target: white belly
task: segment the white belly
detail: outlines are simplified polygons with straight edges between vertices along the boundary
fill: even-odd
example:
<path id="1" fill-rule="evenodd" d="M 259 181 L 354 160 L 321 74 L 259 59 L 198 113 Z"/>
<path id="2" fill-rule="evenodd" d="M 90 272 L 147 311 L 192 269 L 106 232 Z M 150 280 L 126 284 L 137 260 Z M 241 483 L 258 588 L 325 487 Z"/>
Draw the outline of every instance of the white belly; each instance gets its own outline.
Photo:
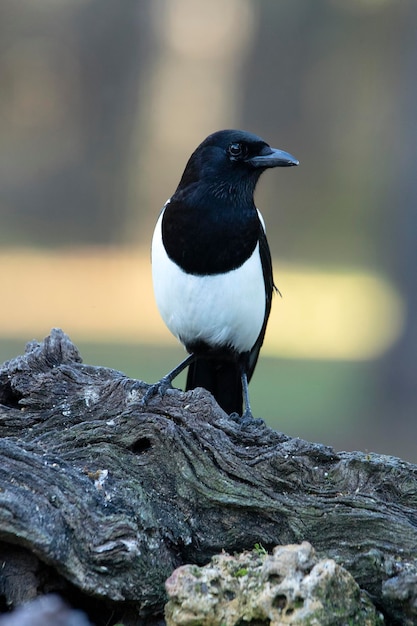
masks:
<path id="1" fill-rule="evenodd" d="M 152 243 L 152 268 L 154 291 L 158 308 L 165 323 L 172 333 L 185 345 L 200 340 L 213 347 L 230 346 L 240 353 L 249 351 L 254 345 L 263 325 L 265 310 L 265 289 L 258 244 L 249 260 L 240 267 L 224 275 L 220 274 L 205 276 L 188 275 L 169 259 L 162 244 L 161 222 L 162 213 L 156 225 Z"/>

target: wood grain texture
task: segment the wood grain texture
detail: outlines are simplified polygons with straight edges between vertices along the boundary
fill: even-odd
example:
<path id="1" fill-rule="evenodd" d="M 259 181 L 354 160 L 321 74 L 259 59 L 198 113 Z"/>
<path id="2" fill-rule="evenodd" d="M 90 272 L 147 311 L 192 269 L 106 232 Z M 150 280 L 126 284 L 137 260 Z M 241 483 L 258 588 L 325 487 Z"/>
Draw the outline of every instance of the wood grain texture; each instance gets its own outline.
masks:
<path id="1" fill-rule="evenodd" d="M 76 597 L 89 598 L 106 607 L 128 607 L 136 616 L 161 615 L 165 601 L 164 582 L 176 567 L 185 563 L 205 564 L 214 553 L 250 549 L 259 541 L 265 548 L 308 540 L 322 556 L 331 557 L 348 569 L 391 623 L 412 624 L 417 622 L 417 467 L 393 457 L 355 452 L 335 453 L 331 448 L 286 436 L 257 421 L 245 428 L 227 416 L 204 389 L 184 393 L 174 389 L 142 406 L 141 398 L 148 386 L 111 369 L 83 365 L 75 347 L 61 330 L 53 330 L 43 343 L 30 343 L 25 354 L 4 364 L 0 370 L 0 542 L 21 547 L 38 559 L 51 580 L 67 581 Z"/>

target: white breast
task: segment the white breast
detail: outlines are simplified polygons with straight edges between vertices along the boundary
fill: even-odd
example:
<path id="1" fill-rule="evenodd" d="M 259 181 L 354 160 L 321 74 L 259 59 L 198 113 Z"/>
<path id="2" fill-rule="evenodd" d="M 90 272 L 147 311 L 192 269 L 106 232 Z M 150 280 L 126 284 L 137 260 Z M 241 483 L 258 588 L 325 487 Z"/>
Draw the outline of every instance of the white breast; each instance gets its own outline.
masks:
<path id="1" fill-rule="evenodd" d="M 229 346 L 240 352 L 249 351 L 254 345 L 263 325 L 265 310 L 265 289 L 258 244 L 249 259 L 238 268 L 228 273 L 205 276 L 188 275 L 168 257 L 162 243 L 161 225 L 163 213 L 161 213 L 155 228 L 152 244 L 152 271 L 155 296 L 158 308 L 165 323 L 172 333 L 185 345 L 200 340 L 213 347 Z"/>

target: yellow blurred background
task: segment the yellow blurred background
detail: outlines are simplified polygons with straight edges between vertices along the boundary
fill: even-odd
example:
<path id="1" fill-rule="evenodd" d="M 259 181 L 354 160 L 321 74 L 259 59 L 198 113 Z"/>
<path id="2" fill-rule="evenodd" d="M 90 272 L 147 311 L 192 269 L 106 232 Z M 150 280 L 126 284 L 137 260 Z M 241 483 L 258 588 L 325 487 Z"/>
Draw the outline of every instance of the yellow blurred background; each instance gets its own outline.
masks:
<path id="1" fill-rule="evenodd" d="M 13 248 L 0 255 L 0 266 L 13 269 L 2 276 L 4 293 L 14 293 L 13 304 L 0 310 L 0 326 L 4 336 L 17 337 L 36 335 L 41 337 L 55 324 L 83 341 L 118 343 L 175 344 L 160 317 L 153 297 L 149 251 L 140 249 L 95 247 L 53 251 Z M 276 294 L 262 354 L 295 359 L 363 360 L 377 358 L 397 340 L 404 327 L 404 304 L 388 283 L 373 275 L 359 272 L 335 273 L 315 270 L 310 267 L 275 262 L 275 273 L 282 276 L 279 281 L 280 288 L 286 295 L 281 299 Z M 24 285 L 23 289 L 13 292 L 16 285 Z"/>
<path id="2" fill-rule="evenodd" d="M 280 431 L 347 449 L 355 447 L 417 459 L 417 379 L 417 303 L 415 274 L 417 267 L 417 89 L 414 76 L 417 59 L 417 5 L 410 0 L 350 0 L 294 0 L 286 3 L 273 0 L 61 0 L 58 4 L 49 0 L 5 0 L 0 7 L 0 188 L 2 304 L 0 308 L 0 362 L 21 353 L 27 340 L 44 338 L 52 327 L 62 327 L 79 347 L 84 361 L 120 369 L 130 376 L 153 382 L 177 363 L 184 354 L 159 318 L 152 294 L 149 246 L 159 209 L 174 190 L 190 153 L 207 134 L 221 128 L 243 128 L 262 136 L 272 145 L 289 151 L 301 161 L 300 168 L 265 173 L 255 197 L 265 219 L 274 262 L 275 281 L 284 297 L 276 295 L 261 358 L 250 387 L 254 412 Z"/>

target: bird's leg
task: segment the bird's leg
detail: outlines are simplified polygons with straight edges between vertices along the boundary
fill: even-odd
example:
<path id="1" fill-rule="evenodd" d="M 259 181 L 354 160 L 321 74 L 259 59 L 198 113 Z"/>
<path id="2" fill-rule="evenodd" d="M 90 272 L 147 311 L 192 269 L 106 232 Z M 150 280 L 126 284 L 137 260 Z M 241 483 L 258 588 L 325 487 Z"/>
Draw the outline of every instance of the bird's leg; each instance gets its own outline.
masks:
<path id="1" fill-rule="evenodd" d="M 157 394 L 164 395 L 167 390 L 172 387 L 172 381 L 188 366 L 195 360 L 195 355 L 190 353 L 183 361 L 167 374 L 158 382 L 149 386 L 146 392 L 141 401 L 143 405 L 146 405 L 153 396 Z"/>
<path id="2" fill-rule="evenodd" d="M 264 426 L 265 424 L 264 420 L 260 418 L 254 418 L 252 412 L 249 400 L 248 383 L 246 371 L 243 367 L 241 373 L 241 378 L 243 394 L 245 409 L 241 416 L 236 421 L 240 424 L 241 428 L 255 427 L 260 426 Z"/>
<path id="3" fill-rule="evenodd" d="M 242 367 L 241 375 L 242 389 L 245 408 L 241 418 L 242 422 L 254 419 L 251 408 L 249 399 L 248 382 L 246 371 Z"/>

